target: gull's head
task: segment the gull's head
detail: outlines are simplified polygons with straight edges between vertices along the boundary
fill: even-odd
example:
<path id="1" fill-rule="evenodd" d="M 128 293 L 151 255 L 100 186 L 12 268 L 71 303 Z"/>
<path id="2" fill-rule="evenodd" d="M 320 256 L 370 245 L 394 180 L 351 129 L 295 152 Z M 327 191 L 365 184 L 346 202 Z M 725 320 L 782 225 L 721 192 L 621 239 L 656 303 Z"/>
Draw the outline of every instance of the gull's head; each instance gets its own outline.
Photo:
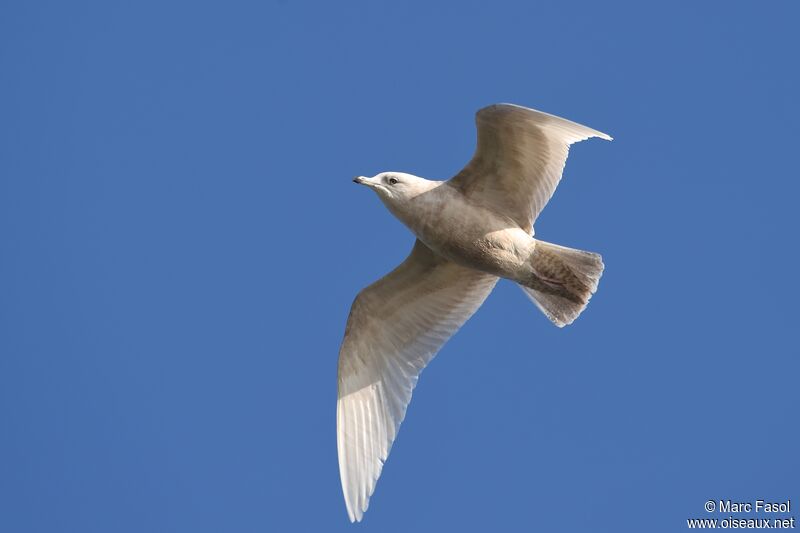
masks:
<path id="1" fill-rule="evenodd" d="M 359 176 L 353 179 L 354 182 L 368 187 L 377 193 L 382 201 L 391 207 L 401 206 L 417 196 L 434 188 L 439 182 L 429 180 L 405 173 L 395 172 L 384 172 L 371 177 Z"/>

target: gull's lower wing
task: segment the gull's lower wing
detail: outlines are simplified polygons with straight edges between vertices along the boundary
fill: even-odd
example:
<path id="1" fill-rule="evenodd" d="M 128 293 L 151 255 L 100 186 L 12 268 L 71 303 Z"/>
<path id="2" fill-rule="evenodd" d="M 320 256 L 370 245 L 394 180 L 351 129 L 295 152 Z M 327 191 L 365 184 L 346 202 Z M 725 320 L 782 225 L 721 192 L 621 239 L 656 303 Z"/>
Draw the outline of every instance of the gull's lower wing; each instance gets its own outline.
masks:
<path id="1" fill-rule="evenodd" d="M 476 115 L 477 135 L 477 147 L 472 159 L 460 173 L 451 179 L 450 183 L 472 199 L 510 217 L 523 228 L 530 231 L 535 220 L 551 197 L 559 182 L 567 159 L 569 146 L 573 143 L 593 137 L 612 140 L 608 135 L 562 118 L 535 110 L 510 104 L 497 104 L 479 110 Z"/>
<path id="2" fill-rule="evenodd" d="M 419 374 L 441 347 L 481 305 L 497 282 L 496 277 L 460 266 L 438 256 L 417 240 L 409 257 L 393 271 L 359 293 L 351 308 L 339 357 L 338 375 L 337 438 L 340 474 L 345 501 L 351 521 L 360 520 L 367 507 L 380 473 L 404 416 Z"/>

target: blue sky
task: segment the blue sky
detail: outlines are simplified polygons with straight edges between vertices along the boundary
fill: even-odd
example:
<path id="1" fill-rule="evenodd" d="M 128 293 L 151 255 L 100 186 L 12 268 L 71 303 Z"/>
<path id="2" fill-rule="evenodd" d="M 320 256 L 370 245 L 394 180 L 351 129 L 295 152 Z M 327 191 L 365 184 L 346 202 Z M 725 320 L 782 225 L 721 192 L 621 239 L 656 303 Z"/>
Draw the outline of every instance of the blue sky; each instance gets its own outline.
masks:
<path id="1" fill-rule="evenodd" d="M 690 517 L 715 517 L 702 510 L 707 499 L 800 501 L 797 198 L 799 8 L 795 2 L 439 3 L 165 2 L 5 2 L 0 10 L 0 528 L 8 532 L 521 531 L 681 531 Z M 613 144 L 594 140 L 574 146 L 560 187 L 536 225 L 537 235 L 548 241 L 603 253 L 607 271 L 586 313 L 571 327 L 558 330 L 510 283 L 500 283 L 485 304 L 424 372 L 363 524 L 349 525 L 339 485 L 335 436 L 336 360 L 350 303 L 358 290 L 403 260 L 414 240 L 369 191 L 351 184 L 352 176 L 395 169 L 441 180 L 459 171 L 474 149 L 473 113 L 494 102 L 514 102 L 564 116 L 615 136 Z"/>

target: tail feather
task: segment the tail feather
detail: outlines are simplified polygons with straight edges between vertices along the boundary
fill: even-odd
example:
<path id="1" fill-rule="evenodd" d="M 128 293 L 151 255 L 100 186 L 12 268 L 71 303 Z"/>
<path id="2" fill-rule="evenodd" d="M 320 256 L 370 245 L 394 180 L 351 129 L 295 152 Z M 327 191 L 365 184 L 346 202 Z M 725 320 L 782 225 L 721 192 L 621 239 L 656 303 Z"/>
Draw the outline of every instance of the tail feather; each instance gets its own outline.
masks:
<path id="1" fill-rule="evenodd" d="M 519 284 L 524 292 L 551 321 L 559 327 L 571 324 L 583 311 L 592 295 L 596 290 L 604 268 L 601 256 L 595 253 L 578 250 L 536 240 L 536 245 L 529 259 L 532 269 L 532 275 Z"/>

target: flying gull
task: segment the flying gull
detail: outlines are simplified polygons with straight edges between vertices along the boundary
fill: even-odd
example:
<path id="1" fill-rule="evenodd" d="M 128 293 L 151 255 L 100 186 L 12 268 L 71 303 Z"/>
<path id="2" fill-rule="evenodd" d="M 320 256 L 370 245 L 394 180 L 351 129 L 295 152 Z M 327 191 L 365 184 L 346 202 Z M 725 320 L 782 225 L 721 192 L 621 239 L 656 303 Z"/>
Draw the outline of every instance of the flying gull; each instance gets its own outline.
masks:
<path id="1" fill-rule="evenodd" d="M 469 164 L 449 181 L 432 181 L 402 172 L 384 172 L 370 178 L 361 176 L 353 180 L 374 190 L 386 207 L 418 237 L 407 259 L 384 277 L 362 290 L 353 302 L 339 355 L 338 374 L 337 436 L 339 468 L 346 507 L 351 521 L 361 521 L 407 408 L 419 374 L 448 339 L 470 318 L 491 292 L 499 278 L 511 279 L 558 328 L 572 323 L 584 309 L 596 289 L 604 267 L 599 254 L 559 246 L 533 238 L 533 224 L 559 184 L 571 144 L 593 137 L 612 140 L 608 135 L 553 115 L 510 104 L 497 104 L 477 111 L 477 148 Z"/>

